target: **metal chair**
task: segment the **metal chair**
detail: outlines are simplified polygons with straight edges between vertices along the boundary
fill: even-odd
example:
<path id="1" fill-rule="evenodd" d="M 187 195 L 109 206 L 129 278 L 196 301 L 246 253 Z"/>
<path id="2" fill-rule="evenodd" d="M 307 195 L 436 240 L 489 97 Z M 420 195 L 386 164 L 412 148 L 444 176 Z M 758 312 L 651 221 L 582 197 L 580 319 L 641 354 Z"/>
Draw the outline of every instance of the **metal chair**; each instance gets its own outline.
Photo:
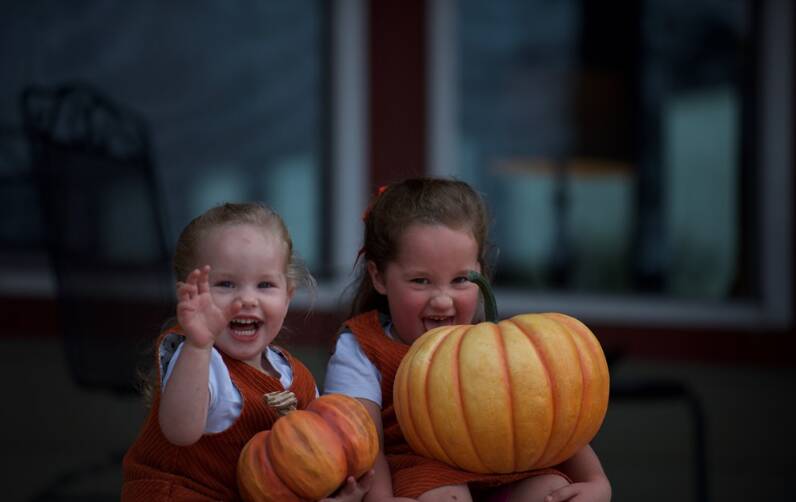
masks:
<path id="1" fill-rule="evenodd" d="M 52 88 L 28 87 L 21 95 L 22 122 L 31 148 L 32 169 L 40 197 L 47 249 L 56 281 L 60 323 L 69 367 L 76 382 L 85 387 L 127 393 L 136 391 L 137 371 L 147 343 L 154 339 L 160 325 L 173 310 L 173 286 L 166 234 L 165 213 L 153 164 L 147 125 L 138 115 L 117 105 L 97 90 L 85 84 L 71 84 Z"/>
<path id="2" fill-rule="evenodd" d="M 653 403 L 662 401 L 682 403 L 686 407 L 690 417 L 691 423 L 694 487 L 694 499 L 699 502 L 706 502 L 710 500 L 709 493 L 709 484 L 708 461 L 706 447 L 706 431 L 705 410 L 701 398 L 695 390 L 685 382 L 668 378 L 651 378 L 647 379 L 625 378 L 612 378 L 610 392 L 610 401 L 615 402 L 620 401 Z M 622 355 L 616 351 L 607 351 L 606 356 L 608 360 L 609 367 L 614 368 Z"/>
<path id="3" fill-rule="evenodd" d="M 55 87 L 27 87 L 20 96 L 22 120 L 31 152 L 31 169 L 40 200 L 45 243 L 55 280 L 59 323 L 68 368 L 75 383 L 83 389 L 131 397 L 139 391 L 140 373 L 152 358 L 154 341 L 164 321 L 174 313 L 174 293 L 164 208 L 152 158 L 147 124 L 139 115 L 118 105 L 89 84 L 69 84 Z M 40 491 L 33 501 L 118 499 L 118 494 L 81 497 L 70 496 L 68 487 L 80 479 L 93 479 L 101 469 L 119 469 L 124 451 L 111 451 L 104 460 L 65 473 Z"/>

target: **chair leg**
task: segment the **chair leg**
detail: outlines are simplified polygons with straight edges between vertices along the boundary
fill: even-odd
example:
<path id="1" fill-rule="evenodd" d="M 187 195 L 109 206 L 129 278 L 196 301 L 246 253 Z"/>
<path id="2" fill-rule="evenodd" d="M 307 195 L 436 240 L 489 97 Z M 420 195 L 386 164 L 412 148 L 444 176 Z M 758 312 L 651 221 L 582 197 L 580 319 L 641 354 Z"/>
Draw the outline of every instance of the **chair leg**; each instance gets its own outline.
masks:
<path id="1" fill-rule="evenodd" d="M 30 497 L 26 502 L 110 502 L 118 499 L 118 493 L 107 493 L 101 492 L 85 494 L 71 494 L 69 488 L 75 484 L 93 479 L 98 475 L 110 469 L 121 470 L 122 461 L 127 449 L 110 452 L 104 459 L 92 463 L 63 473 L 38 492 Z"/>
<path id="2" fill-rule="evenodd" d="M 695 477 L 697 500 L 701 502 L 708 502 L 709 498 L 707 457 L 706 452 L 706 442 L 704 410 L 701 402 L 695 394 L 687 391 L 685 397 L 693 418 L 694 450 Z"/>
<path id="3" fill-rule="evenodd" d="M 689 387 L 680 382 L 668 380 L 651 380 L 636 382 L 624 382 L 612 384 L 611 393 L 612 399 L 624 399 L 642 401 L 653 401 L 665 399 L 674 399 L 684 401 L 691 415 L 693 440 L 694 446 L 693 455 L 695 483 L 695 494 L 697 502 L 709 502 L 709 479 L 707 454 L 706 450 L 705 413 L 700 399 Z"/>

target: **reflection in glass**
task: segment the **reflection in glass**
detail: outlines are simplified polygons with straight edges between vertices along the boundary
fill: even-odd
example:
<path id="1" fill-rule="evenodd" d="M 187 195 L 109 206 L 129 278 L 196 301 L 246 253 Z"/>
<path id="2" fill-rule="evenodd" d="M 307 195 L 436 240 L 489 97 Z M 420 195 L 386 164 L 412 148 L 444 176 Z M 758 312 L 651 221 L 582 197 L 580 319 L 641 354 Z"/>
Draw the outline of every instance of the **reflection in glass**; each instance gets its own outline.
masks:
<path id="1" fill-rule="evenodd" d="M 752 36 L 748 1 L 624 1 L 611 10 L 589 1 L 502 0 L 489 2 L 466 0 L 458 3 L 457 20 L 459 123 L 456 174 L 484 191 L 495 220 L 493 238 L 500 250 L 496 278 L 499 285 L 603 294 L 643 292 L 693 298 L 726 298 L 748 294 L 751 288 L 745 270 L 743 211 L 750 211 L 743 185 L 748 144 L 741 140 L 752 122 L 748 119 L 750 59 Z"/>
<path id="2" fill-rule="evenodd" d="M 85 82 L 104 92 L 114 101 L 137 111 L 145 118 L 152 133 L 154 158 L 167 198 L 171 241 L 188 220 L 212 205 L 227 201 L 262 200 L 283 213 L 290 224 L 299 253 L 308 260 L 312 271 L 321 275 L 326 265 L 319 230 L 324 217 L 319 207 L 326 202 L 323 181 L 327 176 L 325 148 L 326 31 L 324 6 L 318 0 L 168 3 L 149 1 L 126 3 L 93 0 L 79 3 L 39 2 L 18 5 L 6 12 L 0 22 L 2 46 L 16 48 L 13 57 L 3 57 L 4 77 L 0 89 L 0 118 L 7 127 L 19 123 L 17 99 L 21 90 L 31 84 L 55 86 L 74 81 Z M 37 226 L 36 211 L 21 209 L 2 223 L 2 230 Z M 23 180 L 26 166 L 13 166 Z M 118 225 L 111 207 L 108 221 Z M 22 205 L 29 197 L 15 197 Z"/>

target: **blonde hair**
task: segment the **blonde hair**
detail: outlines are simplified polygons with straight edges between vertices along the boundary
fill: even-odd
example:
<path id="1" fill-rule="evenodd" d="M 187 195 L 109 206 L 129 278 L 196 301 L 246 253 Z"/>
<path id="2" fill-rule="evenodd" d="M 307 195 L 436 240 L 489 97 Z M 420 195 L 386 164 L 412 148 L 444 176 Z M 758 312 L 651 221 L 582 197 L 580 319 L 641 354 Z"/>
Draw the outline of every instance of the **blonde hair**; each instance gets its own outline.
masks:
<path id="1" fill-rule="evenodd" d="M 285 224 L 280 215 L 270 207 L 258 202 L 249 202 L 245 203 L 225 203 L 210 209 L 192 220 L 182 231 L 177 241 L 173 261 L 174 274 L 177 280 L 184 281 L 190 272 L 201 265 L 198 261 L 199 247 L 207 232 L 221 226 L 245 224 L 259 227 L 277 237 L 285 243 L 287 250 L 287 264 L 285 273 L 290 287 L 302 286 L 313 291 L 315 287 L 315 281 L 303 261 L 299 258 L 294 250 L 292 240 Z"/>
<path id="2" fill-rule="evenodd" d="M 389 314 L 386 298 L 376 291 L 366 270 L 367 261 L 372 261 L 381 272 L 397 256 L 399 240 L 408 227 L 415 224 L 443 225 L 452 229 L 470 231 L 478 246 L 478 261 L 485 276 L 489 277 L 491 268 L 488 258 L 491 248 L 488 242 L 488 217 L 485 203 L 481 195 L 465 182 L 453 179 L 425 177 L 407 179 L 381 188 L 372 200 L 363 217 L 365 223 L 363 245 L 360 251 L 357 278 L 352 286 L 356 286 L 351 305 L 350 317 L 374 309 Z"/>

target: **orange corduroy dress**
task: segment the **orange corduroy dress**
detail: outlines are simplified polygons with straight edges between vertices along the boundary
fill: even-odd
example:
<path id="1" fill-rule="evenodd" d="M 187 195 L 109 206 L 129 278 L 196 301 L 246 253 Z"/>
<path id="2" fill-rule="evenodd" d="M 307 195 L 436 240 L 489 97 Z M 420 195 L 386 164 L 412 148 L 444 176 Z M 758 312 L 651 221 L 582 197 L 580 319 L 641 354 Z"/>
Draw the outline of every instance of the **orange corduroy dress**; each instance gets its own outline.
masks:
<path id="1" fill-rule="evenodd" d="M 238 458 L 245 443 L 257 432 L 271 428 L 278 415 L 263 400 L 264 393 L 284 390 L 279 380 L 263 373 L 247 364 L 229 357 L 221 352 L 233 382 L 244 398 L 241 414 L 231 427 L 222 432 L 204 434 L 197 443 L 189 446 L 175 446 L 163 436 L 158 423 L 160 392 L 156 390 L 151 410 L 136 440 L 126 454 L 123 461 L 123 482 L 121 500 L 125 502 L 150 502 L 184 500 L 240 500 L 237 487 L 236 472 Z M 285 351 L 280 349 L 286 355 L 293 371 L 293 380 L 289 389 L 297 396 L 299 408 L 305 408 L 316 396 L 316 385 L 311 373 L 304 365 Z"/>

